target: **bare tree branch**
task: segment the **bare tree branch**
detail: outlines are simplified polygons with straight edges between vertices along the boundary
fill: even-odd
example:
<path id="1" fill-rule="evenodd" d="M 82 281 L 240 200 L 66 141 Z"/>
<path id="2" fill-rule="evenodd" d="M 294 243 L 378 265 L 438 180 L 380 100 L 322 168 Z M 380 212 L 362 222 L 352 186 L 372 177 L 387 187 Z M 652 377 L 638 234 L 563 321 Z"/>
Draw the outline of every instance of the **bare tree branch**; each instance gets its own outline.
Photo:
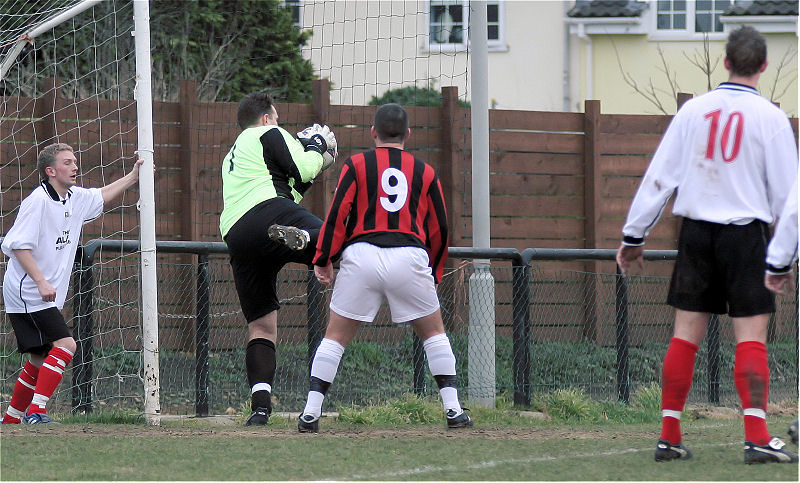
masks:
<path id="1" fill-rule="evenodd" d="M 713 66 L 710 50 L 710 42 L 708 33 L 703 33 L 703 46 L 700 52 L 696 49 L 694 51 L 692 57 L 690 57 L 683 51 L 683 55 L 688 61 L 700 69 L 706 77 L 707 83 L 707 91 L 712 90 L 712 80 L 711 76 L 718 65 L 721 58 L 721 55 L 716 56 L 713 61 Z"/>
<path id="2" fill-rule="evenodd" d="M 654 106 L 663 114 L 670 114 L 664 107 L 653 84 L 652 78 L 650 79 L 648 88 L 641 88 L 631 74 L 625 71 L 623 65 L 620 55 L 613 38 L 609 36 L 617 61 L 619 69 L 625 83 L 629 86 L 639 95 Z M 669 72 L 665 65 L 666 74 L 671 84 L 673 79 L 669 79 Z"/>
<path id="3" fill-rule="evenodd" d="M 796 78 L 796 72 L 788 69 L 793 61 L 794 62 L 797 56 L 797 50 L 794 46 L 790 45 L 785 51 L 781 59 L 775 69 L 776 73 L 770 89 L 769 99 L 773 102 L 778 102 L 786 93 L 793 83 L 790 81 Z M 791 78 L 779 90 L 778 86 L 780 82 L 788 79 L 786 78 Z M 790 71 L 788 72 L 784 72 L 785 69 Z"/>
<path id="4" fill-rule="evenodd" d="M 661 62 L 661 66 L 657 69 L 664 74 L 667 79 L 670 89 L 670 93 L 673 99 L 677 99 L 677 95 L 680 90 L 677 81 L 677 73 L 671 73 L 662 48 L 660 44 L 657 44 L 657 52 Z"/>

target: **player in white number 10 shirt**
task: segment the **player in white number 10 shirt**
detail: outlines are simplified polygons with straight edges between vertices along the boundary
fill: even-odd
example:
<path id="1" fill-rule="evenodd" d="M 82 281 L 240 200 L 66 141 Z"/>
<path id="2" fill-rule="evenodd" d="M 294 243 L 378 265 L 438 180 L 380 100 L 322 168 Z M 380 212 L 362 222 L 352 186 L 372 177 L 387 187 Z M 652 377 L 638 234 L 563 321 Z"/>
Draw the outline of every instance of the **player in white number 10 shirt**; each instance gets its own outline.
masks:
<path id="1" fill-rule="evenodd" d="M 696 352 L 704 336 L 710 314 L 730 314 L 737 343 L 733 378 L 742 403 L 745 435 L 744 462 L 796 462 L 798 456 L 784 449 L 782 440 L 771 437 L 766 425 L 769 379 L 766 342 L 768 314 L 775 311 L 774 296 L 764 287 L 765 260 L 770 226 L 779 215 L 797 175 L 797 150 L 791 126 L 785 113 L 755 90 L 761 73 L 767 68 L 767 48 L 762 34 L 746 25 L 729 34 L 724 63 L 730 79 L 715 89 L 686 102 L 671 121 L 633 199 L 623 231 L 623 240 L 616 258 L 623 275 L 627 275 L 634 261 L 641 267 L 645 238 L 657 221 L 669 198 L 675 193 L 674 214 L 684 217 L 678 243 L 678 253 L 666 302 L 675 308 L 674 331 L 662 367 L 662 429 L 655 453 L 656 461 L 691 458 L 691 452 L 683 446 L 680 419 L 692 382 Z"/>

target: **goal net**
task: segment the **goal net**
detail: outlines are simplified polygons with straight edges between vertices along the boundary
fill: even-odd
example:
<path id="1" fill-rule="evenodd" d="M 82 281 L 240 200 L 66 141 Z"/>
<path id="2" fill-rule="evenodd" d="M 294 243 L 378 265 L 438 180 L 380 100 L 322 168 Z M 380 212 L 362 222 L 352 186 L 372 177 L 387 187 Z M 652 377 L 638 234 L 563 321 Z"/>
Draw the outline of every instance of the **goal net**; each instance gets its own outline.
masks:
<path id="1" fill-rule="evenodd" d="M 407 147 L 414 154 L 433 165 L 450 190 L 463 191 L 463 177 L 453 180 L 453 155 L 469 162 L 467 21 L 469 2 L 387 1 L 354 2 L 298 0 L 294 1 L 227 2 L 224 11 L 205 11 L 206 19 L 219 14 L 220 23 L 191 21 L 201 14 L 180 2 L 165 12 L 163 2 L 152 4 L 151 21 L 154 42 L 166 41 L 166 33 L 181 27 L 189 39 L 204 38 L 202 45 L 175 42 L 172 54 L 154 54 L 154 92 L 163 102 L 155 102 L 158 167 L 169 172 L 168 178 L 160 178 L 156 192 L 160 231 L 164 239 L 220 244 L 219 215 L 222 209 L 221 162 L 241 131 L 236 123 L 237 102 L 246 94 L 266 89 L 276 98 L 279 124 L 292 134 L 314 123 L 328 124 L 337 135 L 339 162 L 317 179 L 303 200 L 303 206 L 323 219 L 331 202 L 341 163 L 348 155 L 375 148 L 369 133 L 378 103 L 398 102 L 409 110 L 412 135 Z M 159 330 L 163 412 L 174 414 L 249 413 L 249 391 L 245 369 L 246 324 L 240 306 L 226 253 L 176 254 L 159 269 Z M 279 274 L 278 293 L 282 306 L 278 314 L 277 369 L 273 391 L 275 411 L 301 411 L 308 388 L 308 360 L 327 324 L 329 292 L 315 285 L 306 266 L 289 264 Z M 384 307 L 373 325 L 365 326 L 352 345 L 354 354 L 370 353 L 390 364 L 379 384 L 362 371 L 352 369 L 362 363 L 346 355 L 329 400 L 333 405 L 383 400 L 413 391 L 413 330 L 393 325 Z M 447 323 L 461 335 L 466 335 L 466 313 L 447 313 Z M 466 289 L 464 284 L 450 284 L 464 269 L 449 276 L 441 288 L 449 299 Z M 426 394 L 436 394 L 433 379 L 426 381 Z M 458 356 L 466 363 L 466 347 L 462 343 Z M 174 72 L 178 70 L 186 81 L 177 81 Z M 471 203 L 463 197 L 449 203 Z M 429 41 L 432 29 L 437 40 Z"/>
<path id="2" fill-rule="evenodd" d="M 134 7 L 132 1 L 100 1 L 54 0 L 40 1 L 10 0 L 0 5 L 0 63 L 2 67 L 0 121 L 0 236 L 8 232 L 17 216 L 19 204 L 40 182 L 36 166 L 37 152 L 51 143 L 66 143 L 73 147 L 79 164 L 78 186 L 101 187 L 131 171 L 137 151 L 137 109 L 134 99 L 136 80 L 134 37 Z M 72 242 L 81 244 L 63 313 L 78 344 L 77 352 L 49 406 L 53 413 L 84 412 L 105 408 L 112 410 L 141 410 L 143 395 L 142 344 L 139 255 L 136 249 L 111 248 L 94 251 L 88 241 L 98 239 L 138 243 L 140 224 L 136 205 L 140 189 L 133 187 L 106 209 L 100 218 L 84 226 L 81 239 Z M 4 412 L 26 356 L 20 355 L 5 309 L 0 320 L 0 403 Z M 0 264 L 0 277 L 5 271 L 7 260 L 5 256 Z"/>
<path id="3" fill-rule="evenodd" d="M 242 0 L 218 3 L 168 1 L 150 2 L 154 156 L 158 168 L 155 191 L 157 240 L 173 244 L 158 249 L 158 353 L 160 401 L 164 414 L 214 414 L 243 411 L 250 403 L 243 358 L 247 332 L 218 226 L 222 204 L 220 163 L 240 132 L 236 120 L 237 103 L 245 94 L 266 89 L 275 96 L 282 127 L 293 133 L 313 123 L 327 123 L 337 135 L 340 161 L 351 154 L 373 148 L 370 129 L 377 104 L 396 101 L 409 111 L 413 135 L 405 147 L 437 169 L 450 204 L 469 206 L 469 162 L 469 1 L 364 2 Z M 80 162 L 80 186 L 102 186 L 129 171 L 137 150 L 136 65 L 134 42 L 134 2 L 127 0 L 92 2 L 53 0 L 33 3 L 20 0 L 4 3 L 0 10 L 3 97 L 0 134 L 0 235 L 12 226 L 20 202 L 39 182 L 34 163 L 39 149 L 55 141 L 73 145 Z M 77 262 L 64 314 L 80 347 L 50 405 L 55 413 L 113 410 L 142 413 L 142 385 L 149 382 L 142 324 L 144 284 L 136 244 L 142 231 L 136 205 L 140 192 L 131 188 L 122 200 L 82 230 L 83 258 Z M 385 306 L 373 325 L 361 331 L 353 346 L 358 358 L 345 357 L 339 382 L 331 392 L 331 404 L 363 403 L 413 392 L 437 394 L 412 329 L 392 324 Z M 330 292 L 317 285 L 305 266 L 289 265 L 280 275 L 278 291 L 282 306 L 279 316 L 278 365 L 274 391 L 276 411 L 300 410 L 307 391 L 308 358 L 325 329 Z M 470 265 L 455 262 L 440 287 L 446 322 L 460 360 L 466 364 L 467 305 L 465 301 Z M 5 313 L 0 323 L 0 405 L 6 406 L 23 362 Z M 324 219 L 338 175 L 338 165 L 317 179 L 302 204 Z M 364 357 L 390 361 L 384 383 L 377 384 L 360 370 Z M 469 219 L 453 220 L 453 244 L 469 244 Z M 466 387 L 466 370 L 461 367 L 459 385 Z M 510 269 L 501 279 L 511 284 Z"/>

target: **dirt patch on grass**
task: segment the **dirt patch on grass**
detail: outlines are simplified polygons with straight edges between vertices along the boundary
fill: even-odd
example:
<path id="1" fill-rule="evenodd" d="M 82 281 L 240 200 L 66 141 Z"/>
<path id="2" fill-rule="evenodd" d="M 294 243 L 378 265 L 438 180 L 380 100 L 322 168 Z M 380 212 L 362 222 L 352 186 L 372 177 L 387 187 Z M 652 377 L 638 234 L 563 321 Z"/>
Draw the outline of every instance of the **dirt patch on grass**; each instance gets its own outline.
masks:
<path id="1" fill-rule="evenodd" d="M 74 435 L 92 437 L 117 436 L 168 437 L 211 437 L 228 438 L 245 436 L 251 437 L 310 438 L 349 438 L 394 439 L 440 437 L 449 438 L 508 439 L 538 439 L 557 438 L 582 440 L 593 439 L 608 439 L 609 433 L 601 429 L 576 430 L 572 429 L 537 428 L 478 428 L 451 430 L 445 428 L 429 427 L 375 428 L 321 428 L 320 434 L 299 434 L 295 428 L 267 426 L 258 428 L 232 427 L 228 426 L 208 428 L 184 427 L 149 427 L 141 425 L 84 425 L 62 424 L 64 425 L 32 426 L 15 425 L 2 427 L 2 437 L 29 436 L 33 434 L 40 434 L 44 436 L 65 435 Z M 615 437 L 625 437 L 616 430 Z M 632 430 L 631 435 L 638 434 Z"/>

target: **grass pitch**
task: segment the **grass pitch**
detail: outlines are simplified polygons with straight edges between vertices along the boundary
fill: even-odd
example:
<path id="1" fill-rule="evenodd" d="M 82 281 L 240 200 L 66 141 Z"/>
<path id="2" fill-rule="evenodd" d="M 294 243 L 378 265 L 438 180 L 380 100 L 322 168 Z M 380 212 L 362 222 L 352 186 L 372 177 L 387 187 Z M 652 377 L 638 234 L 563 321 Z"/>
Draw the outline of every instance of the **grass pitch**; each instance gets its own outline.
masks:
<path id="1" fill-rule="evenodd" d="M 659 429 L 658 422 L 641 423 L 541 421 L 506 410 L 507 416 L 480 419 L 489 413 L 475 411 L 476 427 L 465 430 L 446 430 L 443 419 L 435 423 L 358 424 L 322 418 L 320 435 L 297 434 L 295 419 L 272 418 L 269 426 L 257 428 L 214 424 L 201 420 L 164 422 L 160 428 L 136 424 L 70 423 L 54 426 L 3 426 L 0 430 L 1 480 L 220 480 L 515 480 L 584 481 L 589 480 L 798 481 L 798 465 L 776 464 L 750 466 L 743 464 L 742 420 L 705 418 L 684 420 L 685 443 L 694 453 L 693 460 L 655 463 L 652 456 Z M 772 433 L 784 437 L 793 415 L 768 420 Z"/>

